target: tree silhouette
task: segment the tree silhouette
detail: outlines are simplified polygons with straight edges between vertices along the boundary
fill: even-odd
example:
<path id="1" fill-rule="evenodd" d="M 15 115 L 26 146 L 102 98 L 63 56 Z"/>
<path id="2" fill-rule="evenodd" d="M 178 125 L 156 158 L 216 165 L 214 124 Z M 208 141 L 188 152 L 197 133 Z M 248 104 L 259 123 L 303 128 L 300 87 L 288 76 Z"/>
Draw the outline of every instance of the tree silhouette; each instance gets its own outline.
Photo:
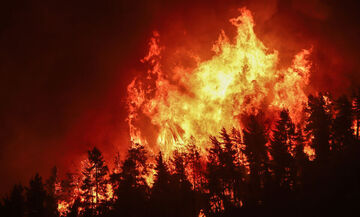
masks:
<path id="1" fill-rule="evenodd" d="M 231 133 L 224 129 L 220 130 L 220 135 L 210 137 L 210 148 L 201 151 L 195 144 L 195 138 L 183 149 L 172 153 L 164 159 L 161 152 L 154 158 L 148 154 L 144 146 L 139 144 L 132 144 L 123 160 L 116 155 L 111 175 L 100 152 L 96 147 L 89 152 L 81 174 L 68 172 L 62 180 L 58 176 L 56 167 L 44 184 L 39 173 L 32 177 L 27 188 L 16 184 L 9 194 L 0 201 L 0 216 L 13 217 L 58 217 L 57 204 L 60 201 L 68 204 L 67 212 L 62 216 L 73 217 L 114 217 L 118 216 L 135 217 L 157 216 L 155 217 L 237 216 L 359 216 L 358 206 L 360 195 L 360 163 L 358 159 L 360 152 L 359 140 L 354 139 L 353 124 L 358 120 L 356 98 L 351 105 L 349 98 L 342 96 L 333 102 L 330 96 L 320 96 L 309 96 L 304 122 L 298 122 L 295 128 L 287 109 L 280 111 L 279 119 L 272 125 L 268 124 L 261 113 L 244 117 L 243 123 L 245 128 L 240 130 L 232 129 Z M 315 161 L 304 151 L 309 146 L 315 149 Z M 113 196 L 108 198 L 109 184 L 112 186 Z M 273 127 L 268 132 L 266 127 Z"/>
<path id="2" fill-rule="evenodd" d="M 121 162 L 122 164 L 119 151 L 118 153 L 116 153 L 114 160 L 114 165 L 111 173 L 109 177 L 109 183 L 111 184 L 113 192 L 115 192 L 111 195 L 112 197 L 110 198 L 111 202 L 111 203 L 115 203 L 116 200 L 115 200 L 117 196 L 116 197 L 115 189 L 118 189 L 120 180 L 121 166 Z"/>
<path id="3" fill-rule="evenodd" d="M 125 160 L 122 164 L 119 172 L 114 172 L 111 176 L 111 180 L 112 180 L 115 198 L 114 211 L 114 215 L 133 216 L 144 216 L 147 210 L 148 186 L 145 177 L 149 174 L 149 170 L 147 160 L 147 153 L 143 145 L 138 144 L 134 144 L 128 151 L 127 156 Z M 143 208 L 139 210 L 139 206 Z"/>
<path id="4" fill-rule="evenodd" d="M 157 157 L 156 162 L 154 182 L 153 186 L 151 190 L 151 211 L 152 215 L 160 217 L 174 216 L 173 208 L 174 206 L 174 198 L 172 197 L 173 189 L 171 185 L 171 175 L 169 171 L 168 167 L 164 161 L 160 151 Z"/>
<path id="5" fill-rule="evenodd" d="M 290 191 L 290 190 L 294 183 L 293 175 L 292 177 L 293 170 L 292 172 L 294 162 L 293 158 L 289 152 L 293 145 L 294 136 L 295 132 L 295 126 L 292 122 L 289 115 L 288 111 L 282 110 L 280 113 L 280 119 L 277 121 L 275 129 L 273 131 L 273 137 L 270 142 L 271 142 L 270 149 L 269 149 L 272 159 L 270 165 L 274 175 L 276 184 L 281 190 Z"/>
<path id="6" fill-rule="evenodd" d="M 231 138 L 227 131 L 223 128 L 220 134 L 221 142 L 215 137 L 211 137 L 212 145 L 209 151 L 207 169 L 207 177 L 208 183 L 207 188 L 210 193 L 208 197 L 210 207 L 207 208 L 206 213 L 212 215 L 222 213 L 227 213 L 236 208 L 240 207 L 244 198 L 243 189 L 245 186 L 244 180 L 245 170 L 239 159 L 239 149 L 235 139 Z"/>
<path id="7" fill-rule="evenodd" d="M 58 184 L 58 179 L 57 168 L 55 167 L 53 167 L 51 171 L 50 177 L 47 180 L 45 185 L 47 194 L 46 198 L 47 210 L 46 216 L 51 217 L 55 217 L 59 215 L 57 208 L 58 198 L 59 193 Z"/>
<path id="8" fill-rule="evenodd" d="M 3 212 L 3 216 L 12 217 L 23 217 L 25 214 L 25 205 L 24 188 L 20 185 L 14 185 L 13 189 L 12 189 L 10 194 L 9 197 L 5 197 L 3 203 L 3 208 L 1 211 L 2 214 Z"/>
<path id="9" fill-rule="evenodd" d="M 204 210 L 207 216 L 211 215 L 213 213 L 218 213 L 222 211 L 224 207 L 223 202 L 225 200 L 224 191 L 224 187 L 220 181 L 221 177 L 221 171 L 220 158 L 223 154 L 223 150 L 220 143 L 216 137 L 210 137 L 212 143 L 212 147 L 208 150 L 208 160 L 206 168 L 206 180 L 207 178 L 206 188 L 208 193 L 207 196 L 207 203 L 208 207 Z"/>
<path id="10" fill-rule="evenodd" d="M 243 132 L 244 138 L 244 144 L 245 146 L 243 150 L 248 162 L 250 171 L 250 181 L 248 199 L 247 201 L 251 207 L 262 203 L 264 199 L 264 189 L 269 180 L 269 172 L 268 170 L 269 166 L 268 149 L 266 145 L 268 141 L 267 139 L 266 132 L 263 125 L 260 123 L 259 116 L 250 115 L 248 118 L 247 127 Z"/>
<path id="11" fill-rule="evenodd" d="M 30 180 L 29 186 L 26 190 L 26 198 L 27 216 L 32 217 L 45 217 L 46 215 L 45 207 L 46 195 L 47 197 L 46 192 L 43 184 L 42 179 L 39 174 L 36 174 L 33 179 Z"/>
<path id="12" fill-rule="evenodd" d="M 83 181 L 81 188 L 83 192 L 82 193 L 83 198 L 85 199 L 84 204 L 85 212 L 91 215 L 94 211 L 94 209 L 99 207 L 104 202 L 107 197 L 107 187 L 108 179 L 107 181 L 108 168 L 105 164 L 105 162 L 100 151 L 95 147 L 90 151 L 88 151 L 88 158 L 85 167 L 82 172 L 83 176 L 84 176 Z"/>
<path id="13" fill-rule="evenodd" d="M 204 204 L 206 204 L 206 200 L 204 196 L 204 191 L 206 184 L 206 180 L 205 176 L 206 172 L 206 159 L 200 154 L 200 150 L 195 144 L 195 139 L 193 136 L 190 143 L 186 147 L 186 152 L 184 157 L 184 161 L 185 161 L 187 174 L 188 178 L 191 183 L 194 196 L 194 203 L 192 206 L 195 212 L 197 212 L 204 207 Z"/>
<path id="14" fill-rule="evenodd" d="M 319 162 L 323 162 L 329 160 L 330 151 L 330 147 L 329 142 L 330 138 L 330 134 L 331 118 L 329 113 L 327 110 L 324 97 L 321 93 L 318 97 L 310 95 L 308 99 L 308 107 L 306 110 L 307 115 L 308 115 L 305 131 L 311 140 L 311 146 L 315 149 L 316 155 L 316 160 Z"/>
<path id="15" fill-rule="evenodd" d="M 304 176 L 307 171 L 308 167 L 310 164 L 309 157 L 305 154 L 304 150 L 305 146 L 305 139 L 303 133 L 303 132 L 300 126 L 298 126 L 294 136 L 294 144 L 293 149 L 295 165 L 294 174 L 292 174 L 296 177 L 294 178 L 295 182 L 295 190 L 297 190 L 302 187 L 300 186 L 303 184 L 303 180 Z"/>
<path id="16" fill-rule="evenodd" d="M 334 144 L 333 149 L 338 152 L 343 149 L 352 144 L 353 144 L 353 140 L 352 119 L 352 106 L 350 102 L 347 97 L 343 95 L 335 101 L 335 109 L 336 115 L 334 121 L 333 127 L 334 133 Z"/>
<path id="17" fill-rule="evenodd" d="M 171 162 L 174 168 L 173 173 L 171 177 L 171 186 L 173 189 L 173 193 L 172 197 L 174 198 L 173 216 L 179 216 L 177 217 L 188 216 L 197 216 L 198 211 L 195 202 L 195 194 L 192 189 L 192 185 L 188 179 L 185 169 L 185 155 L 176 151 Z"/>
<path id="18" fill-rule="evenodd" d="M 192 187 L 195 191 L 199 191 L 201 188 L 203 183 L 204 173 L 203 160 L 201 156 L 199 148 L 195 145 L 195 139 L 193 136 L 190 143 L 186 145 L 185 162 L 188 170 L 190 171 L 188 175 L 192 185 Z"/>
<path id="19" fill-rule="evenodd" d="M 77 198 L 80 196 L 81 186 L 81 179 L 79 176 L 79 174 L 67 172 L 65 176 L 60 182 L 60 188 L 61 190 L 58 194 L 58 199 L 59 201 L 63 201 L 67 203 L 71 203 Z"/>
<path id="20" fill-rule="evenodd" d="M 74 202 L 69 209 L 69 211 L 67 215 L 67 217 L 78 217 L 79 215 L 79 209 L 81 205 L 81 203 L 80 198 L 76 198 Z"/>

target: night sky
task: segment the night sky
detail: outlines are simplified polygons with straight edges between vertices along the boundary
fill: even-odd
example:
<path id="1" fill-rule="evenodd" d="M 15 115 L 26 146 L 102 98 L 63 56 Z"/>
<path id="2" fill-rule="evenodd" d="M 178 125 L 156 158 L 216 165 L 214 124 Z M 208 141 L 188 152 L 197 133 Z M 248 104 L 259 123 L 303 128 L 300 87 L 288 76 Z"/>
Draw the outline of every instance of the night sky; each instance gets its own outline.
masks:
<path id="1" fill-rule="evenodd" d="M 360 14 L 359 7 L 350 1 L 290 0 L 248 1 L 176 1 L 154 0 L 127 1 L 123 0 L 83 1 L 50 1 L 31 0 L 1 2 L 0 10 L 0 155 L 0 194 L 5 193 L 14 184 L 20 182 L 24 183 L 38 171 L 45 176 L 55 164 L 63 173 L 78 166 L 78 161 L 85 155 L 87 150 L 95 145 L 103 151 L 105 158 L 111 160 L 111 156 L 117 151 L 124 152 L 129 145 L 128 127 L 125 121 L 127 115 L 126 104 L 126 88 L 133 78 L 147 70 L 139 60 L 146 55 L 148 41 L 154 29 L 160 33 L 161 43 L 168 49 L 166 55 L 171 56 L 172 52 L 182 46 L 192 50 L 205 59 L 211 56 L 208 51 L 222 29 L 230 33 L 234 30 L 229 23 L 228 19 L 239 15 L 238 8 L 245 6 L 252 11 L 256 22 L 255 31 L 268 48 L 278 50 L 280 54 L 280 62 L 286 65 L 294 54 L 304 48 L 313 48 L 312 60 L 314 64 L 311 77 L 311 85 L 314 90 L 329 91 L 335 94 L 350 93 L 353 88 L 359 85 Z"/>

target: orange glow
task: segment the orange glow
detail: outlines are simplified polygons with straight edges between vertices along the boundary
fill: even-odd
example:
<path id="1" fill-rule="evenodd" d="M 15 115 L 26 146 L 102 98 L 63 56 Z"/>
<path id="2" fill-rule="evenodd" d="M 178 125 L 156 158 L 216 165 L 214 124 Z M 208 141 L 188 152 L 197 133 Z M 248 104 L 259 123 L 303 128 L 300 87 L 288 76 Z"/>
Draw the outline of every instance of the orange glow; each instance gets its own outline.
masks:
<path id="1" fill-rule="evenodd" d="M 254 32 L 254 21 L 250 11 L 243 8 L 239 17 L 230 19 L 231 24 L 238 30 L 235 39 L 230 39 L 222 30 L 211 51 L 215 53 L 211 59 L 202 61 L 200 57 L 193 55 L 187 56 L 196 62 L 196 67 L 192 68 L 177 65 L 171 69 L 165 69 L 162 63 L 162 51 L 167 48 L 160 46 L 160 36 L 158 32 L 154 32 L 149 44 L 149 54 L 141 61 L 150 66 L 146 78 L 137 77 L 128 85 L 128 106 L 129 114 L 127 120 L 129 125 L 131 139 L 147 146 L 151 152 L 162 151 L 165 157 L 170 157 L 175 150 L 183 150 L 192 136 L 196 137 L 196 144 L 203 152 L 207 147 L 209 135 L 217 135 L 223 126 L 227 129 L 235 128 L 242 129 L 241 115 L 256 114 L 261 110 L 270 118 L 282 108 L 288 108 L 293 121 L 298 124 L 302 119 L 303 108 L 307 100 L 307 96 L 304 90 L 309 83 L 309 72 L 312 65 L 308 59 L 312 49 L 300 51 L 294 58 L 291 65 L 286 68 L 281 68 L 278 63 L 279 59 L 278 51 L 268 49 L 259 39 Z"/>
<path id="2" fill-rule="evenodd" d="M 356 138 L 358 136 L 357 133 L 359 129 L 358 130 L 358 125 L 357 118 L 354 118 L 351 129 L 353 130 L 353 134 L 355 137 Z M 352 102 L 352 107 L 354 108 L 356 107 L 356 103 L 354 99 Z"/>
<path id="3" fill-rule="evenodd" d="M 70 204 L 65 201 L 58 201 L 58 205 L 57 209 L 60 215 L 61 216 L 65 216 L 67 211 L 68 211 L 68 209 L 70 205 Z"/>
<path id="4" fill-rule="evenodd" d="M 69 201 L 65 200 L 58 200 L 57 205 L 58 203 L 58 205 L 57 209 L 61 217 L 62 216 L 66 216 L 66 214 L 69 210 L 69 209 L 74 203 L 77 198 L 80 198 L 80 202 L 85 202 L 85 198 L 81 196 L 84 193 L 79 186 L 81 185 L 81 180 L 82 182 L 85 176 L 84 175 L 80 175 L 79 179 L 75 178 L 74 179 L 75 182 L 77 182 L 77 183 L 73 183 L 74 185 L 71 192 L 71 196 Z M 114 197 L 114 192 L 111 184 L 109 183 L 107 184 L 106 185 L 106 196 L 103 195 L 96 195 L 95 187 L 92 188 L 92 192 L 91 195 L 93 196 L 91 201 L 94 205 L 95 208 L 97 205 L 96 196 L 98 196 L 99 201 L 100 200 L 104 200 L 109 201 Z M 81 169 L 82 171 L 87 163 L 87 160 L 83 160 L 81 163 L 82 169 Z M 61 186 L 57 185 L 56 187 L 58 191 L 62 191 Z M 80 212 L 82 208 L 80 206 L 79 210 Z"/>

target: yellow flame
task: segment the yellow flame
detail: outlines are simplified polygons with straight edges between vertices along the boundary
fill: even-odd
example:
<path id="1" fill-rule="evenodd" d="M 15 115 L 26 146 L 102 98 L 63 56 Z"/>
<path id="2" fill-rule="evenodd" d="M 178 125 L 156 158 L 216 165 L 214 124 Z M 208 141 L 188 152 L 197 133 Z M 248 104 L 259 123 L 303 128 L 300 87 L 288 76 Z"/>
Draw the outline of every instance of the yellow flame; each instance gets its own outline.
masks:
<path id="1" fill-rule="evenodd" d="M 259 110 L 276 111 L 285 107 L 289 109 L 290 115 L 296 123 L 300 122 L 302 110 L 307 99 L 304 89 L 309 84 L 309 73 L 311 64 L 307 59 L 311 51 L 304 49 L 295 56 L 290 67 L 281 69 L 278 65 L 278 52 L 269 50 L 257 37 L 254 32 L 254 22 L 250 11 L 246 9 L 241 9 L 241 16 L 229 20 L 237 29 L 237 35 L 232 43 L 223 30 L 213 47 L 214 56 L 206 61 L 199 61 L 200 58 L 194 58 L 197 65 L 194 69 L 190 70 L 184 67 L 175 67 L 170 74 L 163 71 L 161 63 L 161 52 L 163 48 L 159 44 L 159 33 L 154 34 L 151 40 L 149 53 L 142 61 L 149 64 L 151 68 L 146 79 L 135 78 L 128 87 L 128 105 L 129 111 L 128 122 L 130 129 L 130 135 L 133 141 L 142 143 L 153 149 L 161 150 L 166 156 L 170 156 L 173 151 L 181 149 L 191 136 L 196 137 L 198 147 L 205 149 L 209 135 L 217 135 L 223 126 L 229 129 L 233 127 L 242 128 L 240 116 L 244 114 L 256 114 Z M 151 140 L 149 130 L 153 130 L 151 135 L 157 138 Z"/>

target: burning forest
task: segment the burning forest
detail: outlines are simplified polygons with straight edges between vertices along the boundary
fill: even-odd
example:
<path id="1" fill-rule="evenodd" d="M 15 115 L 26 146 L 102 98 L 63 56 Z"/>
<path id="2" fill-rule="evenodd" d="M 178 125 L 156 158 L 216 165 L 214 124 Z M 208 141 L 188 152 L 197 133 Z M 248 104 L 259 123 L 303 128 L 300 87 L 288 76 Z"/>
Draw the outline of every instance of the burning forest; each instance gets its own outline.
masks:
<path id="1" fill-rule="evenodd" d="M 71 166 L 61 164 L 51 170 L 50 175 L 45 176 L 35 173 L 28 182 L 16 184 L 0 199 L 0 216 L 16 217 L 113 217 L 117 216 L 148 217 L 275 216 L 356 216 L 360 191 L 360 163 L 358 159 L 360 152 L 360 86 L 357 82 L 356 71 L 348 81 L 340 74 L 332 80 L 332 73 L 322 80 L 317 78 L 324 73 L 323 68 L 341 74 L 342 58 L 348 61 L 347 69 L 357 71 L 356 63 L 345 55 L 341 58 L 329 48 L 326 54 L 319 51 L 325 45 L 315 40 L 294 44 L 267 36 L 263 18 L 272 7 L 285 11 L 290 7 L 320 22 L 326 22 L 331 7 L 320 1 L 300 3 L 296 1 L 272 1 L 266 4 L 261 1 L 256 5 L 244 0 L 242 4 L 229 3 L 231 17 L 221 14 L 216 17 L 225 28 L 216 29 L 216 38 L 208 39 L 209 35 L 194 37 L 176 25 L 175 19 L 170 22 L 176 31 L 172 32 L 160 27 L 147 29 L 146 46 L 139 48 L 145 55 L 137 59 L 140 65 L 132 68 L 125 64 L 124 68 L 130 75 L 120 84 L 125 94 L 118 98 L 124 110 L 121 116 L 125 130 L 113 133 L 118 126 L 106 106 L 89 111 L 77 121 L 94 120 L 94 125 L 72 124 L 68 133 L 64 136 L 74 149 Z M 103 141 L 113 143 L 128 140 L 111 151 L 101 144 L 87 145 L 78 150 L 73 143 L 81 141 Z M 290 13 L 284 11 L 281 21 L 270 28 L 289 24 L 284 21 Z M 82 133 L 77 126 L 83 127 L 90 132 Z M 311 15 L 311 7 L 321 11 Z M 275 13 L 267 16 L 277 21 Z M 108 98 L 113 101 L 115 95 L 111 93 Z M 177 17 L 164 12 L 165 17 Z M 299 37 L 289 33 L 286 37 Z M 198 5 L 192 9 L 200 11 Z M 301 22 L 311 22 L 304 18 Z M 108 103 L 115 110 L 114 104 Z M 257 22 L 262 22 L 259 28 Z"/>

